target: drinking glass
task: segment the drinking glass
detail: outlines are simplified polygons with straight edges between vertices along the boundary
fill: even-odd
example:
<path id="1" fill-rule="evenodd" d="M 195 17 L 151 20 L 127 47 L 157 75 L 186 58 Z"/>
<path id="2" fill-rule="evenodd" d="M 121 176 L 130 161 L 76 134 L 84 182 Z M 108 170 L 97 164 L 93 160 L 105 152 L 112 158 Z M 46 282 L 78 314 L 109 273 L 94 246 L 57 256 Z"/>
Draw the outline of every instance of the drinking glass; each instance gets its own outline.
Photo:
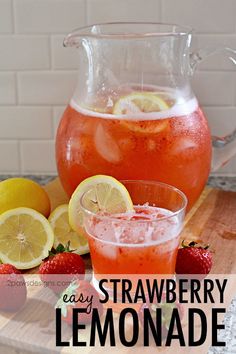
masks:
<path id="1" fill-rule="evenodd" d="M 163 183 L 153 181 L 127 180 L 122 182 L 129 192 L 134 205 L 135 211 L 121 214 L 96 214 L 85 208 L 85 200 L 87 192 L 81 197 L 80 204 L 83 214 L 84 228 L 88 238 L 94 276 L 95 282 L 105 274 L 174 274 L 177 252 L 187 203 L 187 199 L 181 191 L 174 187 Z"/>

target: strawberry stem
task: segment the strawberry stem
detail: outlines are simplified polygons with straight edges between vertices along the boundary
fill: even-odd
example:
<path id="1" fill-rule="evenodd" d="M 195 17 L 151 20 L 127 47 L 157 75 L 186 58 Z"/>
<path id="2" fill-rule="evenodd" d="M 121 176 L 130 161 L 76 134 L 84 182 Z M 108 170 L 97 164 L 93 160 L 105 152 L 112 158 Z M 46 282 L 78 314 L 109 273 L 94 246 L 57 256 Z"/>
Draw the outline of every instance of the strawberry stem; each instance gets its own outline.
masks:
<path id="1" fill-rule="evenodd" d="M 195 247 L 196 244 L 197 246 L 197 243 L 193 241 L 191 242 L 190 242 L 188 246 L 191 247 Z"/>
<path id="2" fill-rule="evenodd" d="M 185 244 L 185 240 L 183 240 L 181 244 L 182 248 L 185 248 L 192 247 L 204 249 L 206 250 L 210 247 L 209 244 L 203 247 L 198 244 L 197 242 L 193 241 L 192 240 L 189 244 Z"/>
<path id="3" fill-rule="evenodd" d="M 70 247 L 70 241 L 68 241 L 68 242 L 65 246 L 62 244 L 60 242 L 56 248 L 57 249 L 53 248 L 51 249 L 53 250 L 49 251 L 49 257 L 52 256 L 52 257 L 58 254 L 68 252 L 70 253 L 75 251 L 75 249 L 71 250 Z"/>

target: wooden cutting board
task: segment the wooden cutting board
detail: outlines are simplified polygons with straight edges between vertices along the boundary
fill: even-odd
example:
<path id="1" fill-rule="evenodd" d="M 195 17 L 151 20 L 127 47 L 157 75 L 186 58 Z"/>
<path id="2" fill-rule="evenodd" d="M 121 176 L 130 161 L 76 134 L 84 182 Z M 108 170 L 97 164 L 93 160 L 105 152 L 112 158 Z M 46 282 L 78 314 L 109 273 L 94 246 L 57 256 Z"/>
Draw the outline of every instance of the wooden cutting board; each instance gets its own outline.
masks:
<path id="1" fill-rule="evenodd" d="M 224 273 L 236 273 L 236 192 L 228 192 L 208 187 L 206 187 L 195 205 L 187 215 L 185 219 L 185 226 L 180 239 L 201 241 L 207 244 L 209 243 L 214 253 L 214 265 L 212 271 L 213 274 Z M 68 202 L 68 198 L 61 185 L 59 179 L 56 179 L 49 183 L 45 188 L 50 197 L 52 210 L 59 205 Z"/>
<path id="2" fill-rule="evenodd" d="M 236 274 L 236 193 L 213 189 L 206 187 L 198 201 L 186 217 L 184 230 L 181 235 L 181 239 L 201 241 L 205 243 L 209 243 L 214 253 L 214 262 L 212 274 Z M 31 351 L 35 353 L 53 353 L 51 345 L 54 338 L 55 330 L 54 326 L 48 331 L 42 330 L 47 326 L 40 321 L 31 320 L 35 310 L 38 311 L 36 306 L 40 297 L 45 296 L 45 290 L 41 296 L 40 291 L 28 289 L 28 305 L 22 310 L 24 321 L 22 321 L 19 314 L 7 314 L 0 313 L 0 353 L 6 354 L 27 353 Z M 50 196 L 52 209 L 61 204 L 68 202 L 68 197 L 66 196 L 58 179 L 56 179 L 44 187 Z M 46 324 L 55 314 L 53 308 L 43 302 L 40 306 L 40 312 L 45 312 Z M 88 255 L 84 257 L 88 271 L 91 270 L 91 263 Z M 71 338 L 71 332 L 65 324 L 64 330 L 64 334 Z M 46 288 L 48 298 L 53 297 L 50 291 Z M 37 268 L 26 273 L 37 273 Z M 47 343 L 42 349 L 39 343 Z M 79 348 L 76 352 L 84 351 L 86 349 Z M 35 342 L 32 346 L 32 339 L 35 335 Z M 67 348 L 61 352 L 69 352 Z M 31 340 L 29 344 L 29 337 L 31 337 Z M 15 335 L 19 332 L 22 334 Z M 51 337 L 47 337 L 51 333 Z"/>

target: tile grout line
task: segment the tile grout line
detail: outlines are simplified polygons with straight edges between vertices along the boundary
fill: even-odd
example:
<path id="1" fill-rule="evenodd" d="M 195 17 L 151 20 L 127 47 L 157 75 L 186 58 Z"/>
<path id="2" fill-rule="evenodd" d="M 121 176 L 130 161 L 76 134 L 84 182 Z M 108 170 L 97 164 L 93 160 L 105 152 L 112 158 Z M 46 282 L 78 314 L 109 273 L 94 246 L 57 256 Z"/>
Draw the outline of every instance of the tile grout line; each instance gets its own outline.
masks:
<path id="1" fill-rule="evenodd" d="M 16 71 L 14 72 L 15 82 L 15 86 L 14 88 L 16 100 L 15 106 L 19 106 L 19 87 L 18 76 L 18 72 Z"/>
<path id="2" fill-rule="evenodd" d="M 23 158 L 21 145 L 21 141 L 19 138 L 18 143 L 18 152 L 19 166 L 19 170 L 20 174 L 23 174 Z"/>
<path id="3" fill-rule="evenodd" d="M 88 0 L 84 0 L 84 11 L 85 21 L 85 25 L 88 25 L 89 21 L 88 23 Z"/>
<path id="4" fill-rule="evenodd" d="M 11 73 L 15 71 L 13 70 L 17 70 L 17 72 L 27 72 L 31 74 L 41 72 L 45 73 L 49 72 L 62 73 L 62 72 L 67 73 L 75 72 L 77 71 L 76 68 L 72 68 L 64 69 L 66 68 L 59 69 L 61 68 L 53 69 L 52 71 L 52 68 L 36 68 L 32 69 L 32 68 L 30 69 L 0 69 L 0 73 Z M 226 70 L 229 71 L 233 71 L 231 70 Z"/>
<path id="5" fill-rule="evenodd" d="M 54 124 L 54 116 L 53 107 L 51 104 L 50 109 L 50 117 L 51 121 L 50 122 L 50 126 L 51 130 L 50 139 L 55 140 L 55 133 L 54 135 L 55 130 L 54 127 L 55 129 Z"/>
<path id="6" fill-rule="evenodd" d="M 53 69 L 52 56 L 53 58 L 52 51 L 52 35 L 51 33 L 48 37 L 48 47 L 49 63 L 49 69 L 50 71 L 54 71 Z"/>
<path id="7" fill-rule="evenodd" d="M 236 108 L 236 84 L 234 79 L 233 97 L 233 101 L 232 103 Z M 236 74 L 234 71 L 234 77 L 236 80 Z M 236 68 L 236 63 L 235 66 Z"/>
<path id="8" fill-rule="evenodd" d="M 160 18 L 160 22 L 163 22 L 162 16 L 163 18 L 163 12 L 162 14 L 163 7 L 162 0 L 160 0 L 159 3 Z"/>
<path id="9" fill-rule="evenodd" d="M 0 38 L 2 37 L 6 37 L 14 35 L 19 36 L 28 36 L 30 37 L 45 36 L 45 37 L 53 34 L 54 35 L 63 36 L 69 31 L 58 31 L 54 33 L 50 32 L 39 32 L 41 31 L 35 32 L 21 32 L 19 33 L 15 31 L 16 32 L 4 32 L 0 33 Z M 194 32 L 194 35 L 197 36 L 203 37 L 208 36 L 217 38 L 223 36 L 224 36 L 235 39 L 234 38 L 236 37 L 236 33 L 231 31 L 232 32 Z M 86 14 L 85 21 L 86 19 L 88 14 L 87 13 L 87 9 L 86 7 L 85 14 Z M 161 12 L 160 10 L 161 18 L 162 16 L 162 6 L 160 6 Z M 73 29 L 74 28 L 70 29 L 73 30 Z M 161 19 L 162 22 L 162 18 Z"/>
<path id="10" fill-rule="evenodd" d="M 16 34 L 16 18 L 15 9 L 15 5 L 14 0 L 11 0 L 11 12 L 12 18 L 13 30 L 13 34 Z"/>

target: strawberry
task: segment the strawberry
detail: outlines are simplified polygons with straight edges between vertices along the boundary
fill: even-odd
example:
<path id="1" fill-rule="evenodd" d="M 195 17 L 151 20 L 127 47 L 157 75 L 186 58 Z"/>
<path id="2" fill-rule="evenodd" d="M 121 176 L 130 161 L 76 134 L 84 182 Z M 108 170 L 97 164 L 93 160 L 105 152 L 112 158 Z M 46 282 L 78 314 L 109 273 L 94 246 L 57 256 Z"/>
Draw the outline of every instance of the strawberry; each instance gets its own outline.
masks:
<path id="1" fill-rule="evenodd" d="M 210 272 L 212 265 L 212 253 L 209 251 L 208 246 L 204 247 L 198 246 L 196 242 L 190 242 L 189 245 L 185 245 L 183 240 L 182 247 L 178 251 L 175 272 L 176 270 L 176 274 L 197 274 L 206 275 Z M 202 280 L 205 276 L 201 276 Z"/>
<path id="2" fill-rule="evenodd" d="M 99 295 L 92 285 L 88 282 L 84 280 L 76 280 L 69 285 L 69 286 L 62 294 L 56 305 L 56 308 L 61 308 L 62 318 L 63 321 L 70 325 L 72 324 L 73 315 L 73 308 L 81 308 L 86 309 L 86 312 L 80 313 L 78 315 L 78 323 L 83 324 L 87 324 L 91 323 L 93 309 L 97 309 L 100 316 L 102 315 L 103 311 L 103 306 L 99 299 Z M 74 302 L 69 301 L 71 300 L 75 300 Z"/>
<path id="3" fill-rule="evenodd" d="M 85 271 L 85 267 L 84 262 L 81 256 L 72 252 L 69 248 L 70 244 L 69 241 L 66 247 L 62 246 L 60 243 L 56 249 L 49 253 L 49 257 L 43 261 L 39 268 L 39 272 L 41 280 L 45 283 L 45 285 L 56 293 L 60 293 L 75 279 L 80 279 L 84 278 Z"/>
<path id="4" fill-rule="evenodd" d="M 27 297 L 27 290 L 24 278 L 20 271 L 13 266 L 9 264 L 0 264 L 0 310 L 2 311 L 13 312 L 17 311 L 22 308 L 26 301 Z"/>

